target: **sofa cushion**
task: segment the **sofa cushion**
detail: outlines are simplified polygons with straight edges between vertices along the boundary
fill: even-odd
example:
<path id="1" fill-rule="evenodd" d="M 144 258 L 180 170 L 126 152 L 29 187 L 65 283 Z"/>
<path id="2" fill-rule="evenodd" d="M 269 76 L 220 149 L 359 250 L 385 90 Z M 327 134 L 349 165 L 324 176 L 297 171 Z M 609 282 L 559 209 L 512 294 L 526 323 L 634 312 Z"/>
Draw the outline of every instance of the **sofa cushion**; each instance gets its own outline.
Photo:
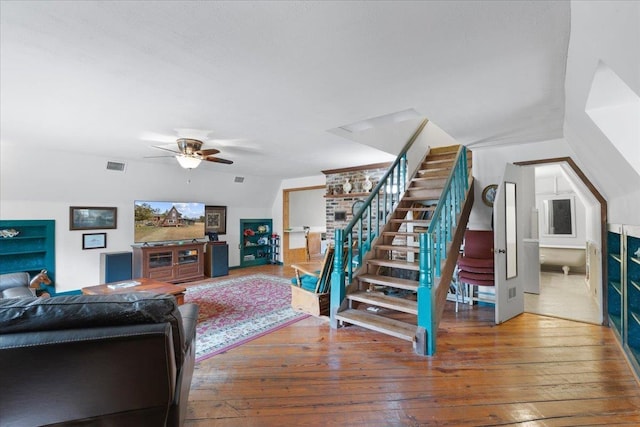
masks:
<path id="1" fill-rule="evenodd" d="M 5 289 L 0 292 L 0 298 L 31 298 L 35 296 L 30 287 L 17 286 L 19 287 L 14 287 Z"/>

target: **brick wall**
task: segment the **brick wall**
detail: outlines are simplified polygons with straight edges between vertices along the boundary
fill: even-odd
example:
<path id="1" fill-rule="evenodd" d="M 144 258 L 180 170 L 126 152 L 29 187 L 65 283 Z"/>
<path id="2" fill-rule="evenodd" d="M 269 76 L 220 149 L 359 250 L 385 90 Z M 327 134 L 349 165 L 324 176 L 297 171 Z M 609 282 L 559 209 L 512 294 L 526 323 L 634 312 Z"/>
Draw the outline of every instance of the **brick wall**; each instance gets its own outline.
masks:
<path id="1" fill-rule="evenodd" d="M 353 168 L 342 170 L 329 171 L 325 172 L 326 176 L 327 193 L 326 198 L 326 224 L 327 240 L 334 241 L 335 228 L 344 228 L 352 218 L 352 205 L 358 200 L 365 200 L 370 194 L 363 191 L 363 185 L 367 175 L 372 182 L 374 188 L 389 167 L 370 167 L 364 166 L 361 168 Z M 353 189 L 346 195 L 343 190 L 343 185 L 348 177 Z M 372 221 L 375 221 L 377 215 L 374 211 Z M 344 219 L 340 219 L 340 214 L 344 214 Z"/>

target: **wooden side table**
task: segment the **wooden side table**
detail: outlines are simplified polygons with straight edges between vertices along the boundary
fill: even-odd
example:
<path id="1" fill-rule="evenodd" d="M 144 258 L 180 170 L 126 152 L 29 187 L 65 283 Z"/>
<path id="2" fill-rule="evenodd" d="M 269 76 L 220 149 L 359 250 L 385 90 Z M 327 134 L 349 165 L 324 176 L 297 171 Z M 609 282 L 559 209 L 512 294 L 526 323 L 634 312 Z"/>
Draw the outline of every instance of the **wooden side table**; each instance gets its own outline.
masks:
<path id="1" fill-rule="evenodd" d="M 175 296 L 178 305 L 184 304 L 184 295 L 186 288 L 182 286 L 176 285 L 147 278 L 136 278 L 136 279 L 82 288 L 82 293 L 86 295 L 107 295 L 123 293 L 138 292 L 144 291 L 162 294 L 169 294 Z M 134 286 L 117 286 L 120 285 L 127 285 L 138 281 L 138 284 Z"/>

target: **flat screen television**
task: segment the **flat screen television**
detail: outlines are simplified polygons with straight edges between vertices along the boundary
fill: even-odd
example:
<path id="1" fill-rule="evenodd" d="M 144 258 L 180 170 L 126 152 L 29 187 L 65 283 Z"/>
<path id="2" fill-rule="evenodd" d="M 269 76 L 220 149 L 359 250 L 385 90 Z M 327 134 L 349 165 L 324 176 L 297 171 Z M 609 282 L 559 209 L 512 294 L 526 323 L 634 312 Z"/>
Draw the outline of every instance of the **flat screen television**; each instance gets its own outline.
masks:
<path id="1" fill-rule="evenodd" d="M 205 204 L 197 202 L 181 202 L 142 201 L 136 200 L 134 204 L 135 225 L 134 238 L 135 243 L 162 242 L 182 241 L 205 238 Z"/>

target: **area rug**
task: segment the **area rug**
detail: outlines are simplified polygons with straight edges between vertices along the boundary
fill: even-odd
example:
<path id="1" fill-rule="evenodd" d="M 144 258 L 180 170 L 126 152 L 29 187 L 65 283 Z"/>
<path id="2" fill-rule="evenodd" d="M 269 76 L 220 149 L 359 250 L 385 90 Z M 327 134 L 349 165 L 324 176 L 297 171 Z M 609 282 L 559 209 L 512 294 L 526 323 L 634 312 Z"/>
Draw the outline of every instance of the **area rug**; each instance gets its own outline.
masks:
<path id="1" fill-rule="evenodd" d="M 283 278 L 262 274 L 257 274 L 206 284 L 188 287 L 185 294 L 185 302 L 199 304 L 199 315 L 196 333 L 196 361 L 200 361 L 229 350 L 242 344 L 300 320 L 308 315 L 292 310 L 290 281 Z"/>

